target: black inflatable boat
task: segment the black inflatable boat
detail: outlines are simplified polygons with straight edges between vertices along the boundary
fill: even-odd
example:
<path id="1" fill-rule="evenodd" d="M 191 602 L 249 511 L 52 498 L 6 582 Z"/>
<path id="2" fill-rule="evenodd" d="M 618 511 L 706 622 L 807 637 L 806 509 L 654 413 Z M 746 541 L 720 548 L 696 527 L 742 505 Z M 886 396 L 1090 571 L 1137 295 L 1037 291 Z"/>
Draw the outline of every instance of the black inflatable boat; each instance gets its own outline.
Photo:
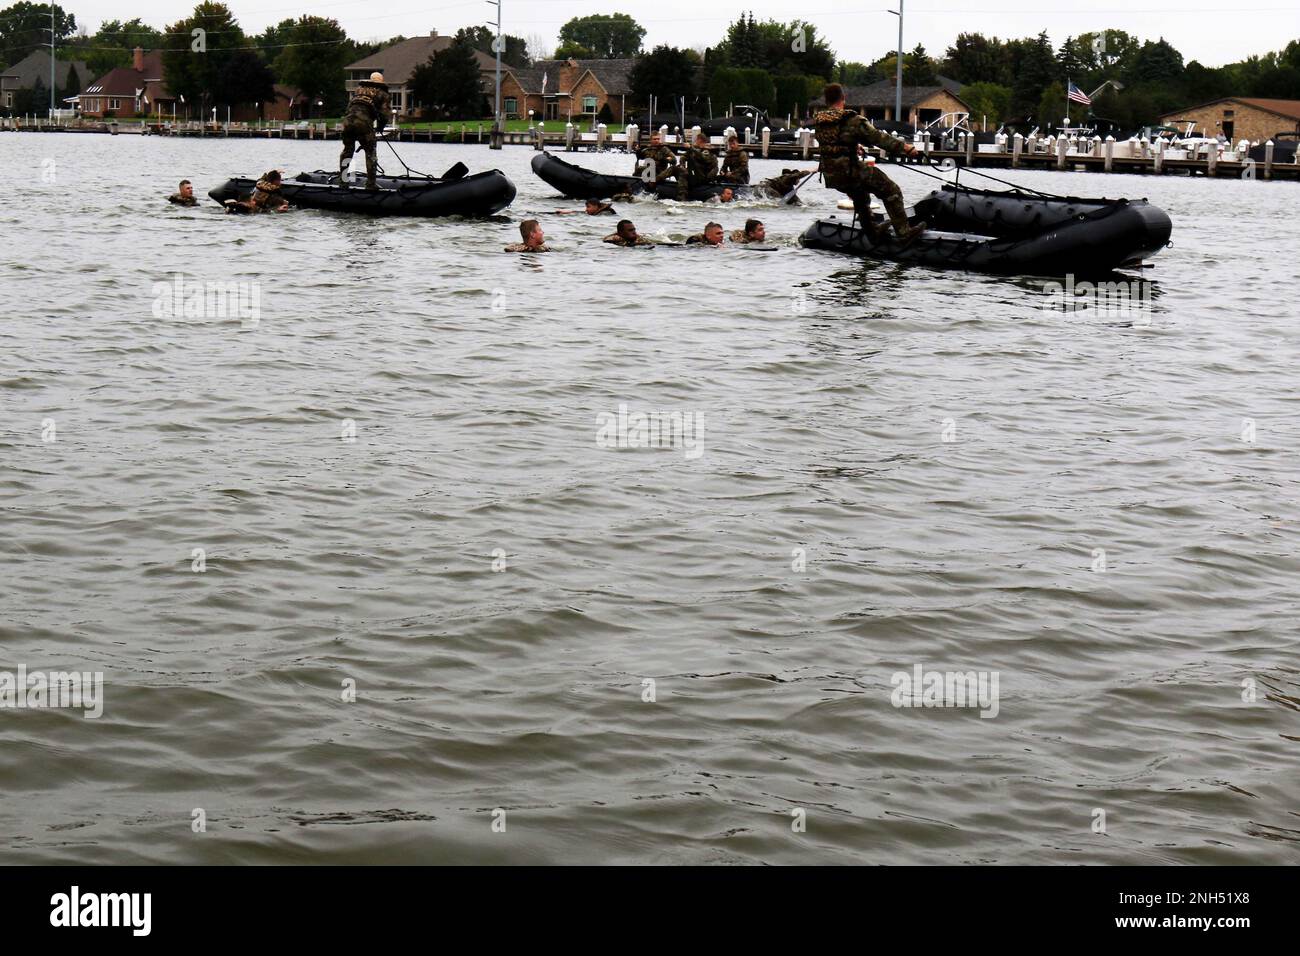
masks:
<path id="1" fill-rule="evenodd" d="M 546 152 L 539 152 L 530 163 L 536 175 L 566 197 L 574 199 L 604 199 L 623 194 L 637 195 L 650 192 L 652 188 L 658 199 L 676 199 L 676 183 L 672 181 L 656 184 L 644 182 L 640 177 L 603 174 L 567 162 Z M 738 199 L 753 195 L 749 186 L 720 182 L 714 182 L 692 189 L 688 197 L 693 201 L 704 201 L 721 194 L 724 189 L 731 188 Z"/>
<path id="2" fill-rule="evenodd" d="M 282 181 L 281 193 L 290 204 L 298 207 L 384 216 L 488 216 L 506 207 L 515 199 L 516 187 L 499 169 L 465 176 L 460 163 L 441 178 L 413 176 L 381 176 L 376 178 L 377 190 L 364 189 L 364 179 L 345 188 L 340 186 L 338 173 L 324 171 L 304 172 Z M 211 190 L 208 195 L 223 206 L 230 200 L 245 200 L 252 194 L 256 179 L 234 178 Z"/>
<path id="3" fill-rule="evenodd" d="M 868 231 L 834 219 L 816 221 L 800 239 L 805 247 L 903 263 L 1006 274 L 1056 276 L 1102 276 L 1119 269 L 1137 268 L 1168 245 L 1172 225 L 1167 213 L 1145 201 L 1045 197 L 1018 191 L 1000 192 L 944 186 L 916 204 L 909 219 L 927 221 L 930 228 L 909 243 L 900 242 L 890 229 L 886 238 L 873 242 Z"/>

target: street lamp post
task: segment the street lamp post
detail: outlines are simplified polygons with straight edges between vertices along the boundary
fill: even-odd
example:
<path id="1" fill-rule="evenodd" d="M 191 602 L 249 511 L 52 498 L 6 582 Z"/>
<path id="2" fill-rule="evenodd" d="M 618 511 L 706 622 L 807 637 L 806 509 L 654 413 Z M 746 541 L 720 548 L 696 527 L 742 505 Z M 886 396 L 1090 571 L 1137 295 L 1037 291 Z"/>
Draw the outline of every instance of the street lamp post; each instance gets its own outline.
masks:
<path id="1" fill-rule="evenodd" d="M 894 122 L 901 122 L 902 103 L 903 67 L 903 28 L 904 0 L 899 0 L 899 7 L 897 11 L 892 10 L 888 11 L 899 18 L 899 33 L 896 68 L 896 89 Z"/>

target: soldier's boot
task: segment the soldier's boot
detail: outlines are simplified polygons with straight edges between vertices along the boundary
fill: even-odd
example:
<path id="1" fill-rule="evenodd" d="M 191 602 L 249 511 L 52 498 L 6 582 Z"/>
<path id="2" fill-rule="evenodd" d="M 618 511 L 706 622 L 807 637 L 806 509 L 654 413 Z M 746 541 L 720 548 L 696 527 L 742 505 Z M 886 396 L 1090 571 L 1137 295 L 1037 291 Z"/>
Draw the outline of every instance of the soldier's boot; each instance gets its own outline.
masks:
<path id="1" fill-rule="evenodd" d="M 377 161 L 374 152 L 367 152 L 366 159 L 367 178 L 366 187 L 367 190 L 374 191 L 378 189 L 376 181 L 376 171 Z"/>
<path id="2" fill-rule="evenodd" d="M 924 221 L 920 221 L 914 225 L 909 224 L 902 196 L 896 192 L 884 197 L 884 202 L 888 217 L 899 240 L 904 243 L 909 243 L 924 232 L 928 224 Z"/>
<path id="3" fill-rule="evenodd" d="M 854 198 L 854 211 L 860 227 L 865 231 L 872 245 L 876 245 L 889 239 L 889 231 L 886 225 L 874 223 L 869 196 Z"/>
<path id="4" fill-rule="evenodd" d="M 689 200 L 690 186 L 690 182 L 687 177 L 679 175 L 677 178 L 676 193 L 676 199 L 680 202 L 684 202 Z"/>

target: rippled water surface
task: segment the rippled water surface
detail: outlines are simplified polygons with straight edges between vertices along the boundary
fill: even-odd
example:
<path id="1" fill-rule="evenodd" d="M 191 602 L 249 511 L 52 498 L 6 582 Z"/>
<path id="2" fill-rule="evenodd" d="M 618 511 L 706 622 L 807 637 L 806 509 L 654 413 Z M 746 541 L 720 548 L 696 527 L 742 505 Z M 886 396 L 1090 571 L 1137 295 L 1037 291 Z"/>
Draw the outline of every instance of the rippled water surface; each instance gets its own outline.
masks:
<path id="1" fill-rule="evenodd" d="M 416 169 L 501 166 L 520 190 L 498 221 L 385 221 L 307 212 L 244 219 L 161 202 L 183 175 L 203 194 L 228 175 L 330 167 L 338 144 L 2 133 L 0 364 L 0 669 L 103 671 L 106 709 L 98 720 L 71 710 L 0 710 L 0 861 L 17 862 L 1287 863 L 1300 857 L 1300 673 L 1297 669 L 1300 313 L 1300 188 L 1293 184 L 1025 172 L 1018 178 L 1046 190 L 1149 197 L 1174 217 L 1174 242 L 1150 273 L 1150 305 L 1137 315 L 1051 310 L 1042 282 L 903 269 L 799 249 L 796 236 L 837 197 L 810 183 L 803 208 L 626 205 L 644 234 L 678 241 L 717 215 L 729 230 L 752 214 L 766 220 L 773 250 L 615 249 L 598 243 L 611 221 L 552 215 L 571 207 L 529 172 L 530 149 L 403 145 Z M 892 674 L 923 669 L 997 672 L 998 712 L 893 707 Z M 155 286 L 174 277 L 259 283 L 260 319 L 155 316 Z M 598 416 L 620 407 L 703 416 L 703 450 L 599 447 Z M 530 259 L 500 252 L 524 216 L 539 215 L 555 253 Z M 612 173 L 630 166 L 626 155 L 577 157 Z M 897 170 L 910 200 L 934 184 Z M 755 161 L 760 177 L 791 163 Z"/>

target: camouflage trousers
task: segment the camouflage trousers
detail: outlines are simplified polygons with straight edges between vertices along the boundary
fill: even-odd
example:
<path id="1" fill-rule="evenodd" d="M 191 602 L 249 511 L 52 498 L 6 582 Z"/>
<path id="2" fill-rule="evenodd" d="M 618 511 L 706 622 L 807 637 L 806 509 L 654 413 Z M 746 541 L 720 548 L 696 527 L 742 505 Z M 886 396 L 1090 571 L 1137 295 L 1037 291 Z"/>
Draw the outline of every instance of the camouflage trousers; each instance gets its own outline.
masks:
<path id="1" fill-rule="evenodd" d="M 843 192 L 853 201 L 857 218 L 864 228 L 870 228 L 872 221 L 870 210 L 870 201 L 872 194 L 881 200 L 896 233 L 901 235 L 909 226 L 901 190 L 887 175 L 873 164 L 860 163 L 850 169 L 829 171 L 824 174 L 825 184 L 829 187 Z"/>
<path id="2" fill-rule="evenodd" d="M 357 145 L 361 146 L 366 156 L 367 185 L 374 188 L 377 162 L 376 156 L 377 142 L 374 130 L 370 122 L 360 117 L 349 116 L 344 119 L 341 136 L 343 145 L 340 157 L 340 181 L 350 164 Z"/>
<path id="3" fill-rule="evenodd" d="M 676 197 L 678 201 L 687 201 L 692 190 L 700 187 L 711 181 L 709 178 L 693 176 L 687 168 L 678 165 L 673 172 L 676 182 Z"/>

